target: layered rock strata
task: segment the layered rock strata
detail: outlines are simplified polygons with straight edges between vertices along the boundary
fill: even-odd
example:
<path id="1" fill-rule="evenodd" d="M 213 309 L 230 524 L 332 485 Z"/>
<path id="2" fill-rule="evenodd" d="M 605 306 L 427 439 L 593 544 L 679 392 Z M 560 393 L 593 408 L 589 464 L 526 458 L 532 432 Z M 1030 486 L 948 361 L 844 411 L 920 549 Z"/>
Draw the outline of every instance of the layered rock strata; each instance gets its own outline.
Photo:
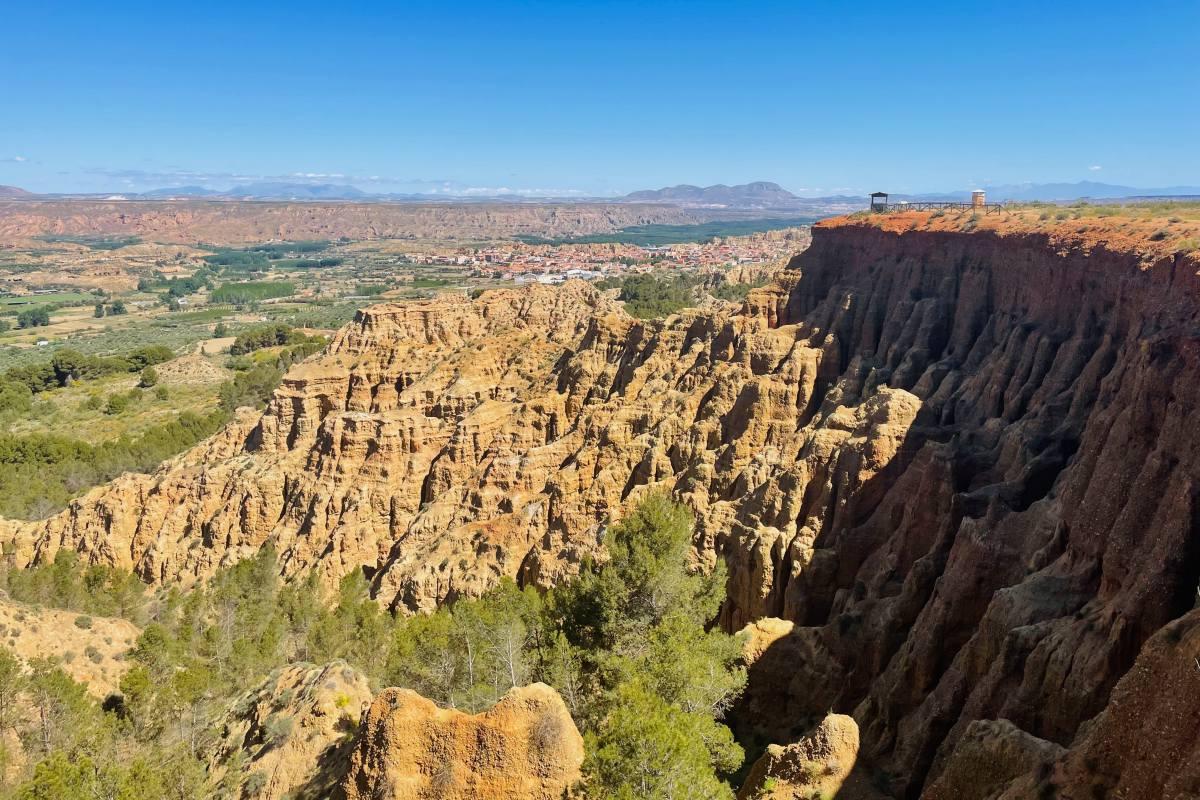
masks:
<path id="1" fill-rule="evenodd" d="M 348 800 L 417 800 L 434 796 L 446 800 L 562 800 L 578 782 L 584 756 L 582 739 L 558 693 L 543 683 L 513 689 L 492 708 L 476 715 L 441 708 L 410 690 L 388 689 L 380 694 L 367 712 L 348 773 L 341 786 Z"/>

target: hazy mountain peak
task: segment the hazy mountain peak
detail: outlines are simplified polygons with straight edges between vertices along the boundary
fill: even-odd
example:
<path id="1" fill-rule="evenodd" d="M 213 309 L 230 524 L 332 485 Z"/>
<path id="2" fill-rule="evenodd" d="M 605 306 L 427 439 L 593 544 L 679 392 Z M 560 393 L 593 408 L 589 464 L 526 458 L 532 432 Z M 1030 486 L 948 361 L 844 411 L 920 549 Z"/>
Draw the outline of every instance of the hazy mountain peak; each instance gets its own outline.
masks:
<path id="1" fill-rule="evenodd" d="M 798 198 L 774 182 L 759 181 L 738 185 L 717 184 L 705 187 L 684 184 L 653 190 L 636 191 L 625 196 L 622 200 L 634 202 L 669 202 L 683 205 L 714 206 L 741 208 L 757 208 L 794 205 Z"/>

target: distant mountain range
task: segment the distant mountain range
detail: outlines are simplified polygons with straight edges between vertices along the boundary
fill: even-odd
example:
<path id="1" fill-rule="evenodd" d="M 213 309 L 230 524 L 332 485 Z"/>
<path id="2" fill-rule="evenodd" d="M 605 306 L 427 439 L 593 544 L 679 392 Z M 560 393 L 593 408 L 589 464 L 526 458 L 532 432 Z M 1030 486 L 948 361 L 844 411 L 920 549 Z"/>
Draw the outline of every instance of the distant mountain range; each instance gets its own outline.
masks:
<path id="1" fill-rule="evenodd" d="M 541 203 L 556 202 L 656 203 L 709 211 L 717 214 L 763 212 L 770 216 L 842 213 L 866 207 L 868 194 L 812 197 L 797 196 L 776 183 L 761 181 L 738 185 L 719 184 L 705 187 L 686 184 L 635 192 L 616 198 L 544 198 L 506 195 L 492 197 L 421 194 L 370 193 L 346 184 L 265 181 L 245 184 L 222 190 L 197 185 L 161 188 L 137 193 L 101 194 L 35 194 L 13 186 L 0 186 L 0 199 L 76 198 L 81 199 L 156 199 L 187 198 L 217 200 L 329 201 L 462 203 L 467 202 Z M 1200 186 L 1177 186 L 1158 188 L 1142 188 L 1089 181 L 1074 183 L 1032 183 L 985 186 L 989 201 L 1038 201 L 1057 202 L 1089 199 L 1200 196 Z M 915 194 L 891 193 L 891 200 L 965 200 L 970 198 L 970 189 L 944 192 Z"/>
<path id="2" fill-rule="evenodd" d="M 720 184 L 704 187 L 684 184 L 655 190 L 641 190 L 626 195 L 620 200 L 628 202 L 662 202 L 687 206 L 749 208 L 769 208 L 801 205 L 803 200 L 775 183 L 761 181 L 731 186 Z"/>
<path id="3" fill-rule="evenodd" d="M 984 187 L 988 194 L 988 199 L 998 201 L 1008 200 L 1021 201 L 1058 201 L 1084 199 L 1111 199 L 1137 197 L 1186 196 L 1200 194 L 1200 186 L 1178 186 L 1154 188 L 1141 188 L 1087 181 L 1072 183 L 1051 183 L 1041 184 L 1029 183 Z"/>
<path id="4" fill-rule="evenodd" d="M 168 198 L 173 197 L 195 197 L 247 199 L 296 200 L 354 200 L 367 198 L 371 196 L 351 185 L 275 182 L 257 182 L 248 184 L 235 186 L 225 191 L 215 190 L 197 186 L 190 186 L 158 189 L 140 193 L 141 197 Z"/>

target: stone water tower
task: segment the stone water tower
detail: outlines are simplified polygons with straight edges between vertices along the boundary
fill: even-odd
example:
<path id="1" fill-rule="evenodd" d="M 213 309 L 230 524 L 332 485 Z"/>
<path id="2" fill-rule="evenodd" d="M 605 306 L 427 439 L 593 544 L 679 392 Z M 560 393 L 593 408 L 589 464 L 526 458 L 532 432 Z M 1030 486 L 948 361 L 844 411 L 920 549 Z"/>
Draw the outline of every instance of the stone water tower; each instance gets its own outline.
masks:
<path id="1" fill-rule="evenodd" d="M 971 204 L 974 209 L 978 209 L 983 208 L 986 204 L 986 193 L 983 189 L 972 190 L 971 197 Z"/>

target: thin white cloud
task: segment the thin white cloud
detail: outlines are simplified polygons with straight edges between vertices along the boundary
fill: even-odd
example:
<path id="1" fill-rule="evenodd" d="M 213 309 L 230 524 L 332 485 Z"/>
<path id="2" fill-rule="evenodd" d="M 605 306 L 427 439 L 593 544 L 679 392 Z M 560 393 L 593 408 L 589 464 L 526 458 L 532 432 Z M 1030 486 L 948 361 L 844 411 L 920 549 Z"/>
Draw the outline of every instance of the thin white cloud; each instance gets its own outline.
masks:
<path id="1" fill-rule="evenodd" d="M 1102 166 L 1098 165 L 1092 165 L 1088 167 L 1089 171 L 1093 171 L 1093 172 L 1102 170 Z"/>
<path id="2" fill-rule="evenodd" d="M 15 155 L 8 158 L 0 159 L 0 162 L 9 163 L 23 163 L 27 161 L 26 157 L 19 155 Z"/>
<path id="3" fill-rule="evenodd" d="M 495 187 L 464 184 L 453 180 L 391 177 L 378 175 L 355 175 L 342 173 L 298 171 L 281 175 L 199 171 L 176 167 L 168 167 L 161 170 L 119 169 L 95 167 L 84 171 L 89 174 L 101 176 L 120 183 L 125 186 L 145 189 L 168 188 L 196 185 L 211 189 L 226 190 L 235 185 L 262 182 L 279 182 L 312 185 L 332 181 L 358 186 L 370 192 L 385 193 L 389 192 L 430 194 L 451 197 L 490 197 L 494 196 L 580 198 L 597 196 L 597 193 L 575 188 L 532 188 L 504 186 Z"/>

